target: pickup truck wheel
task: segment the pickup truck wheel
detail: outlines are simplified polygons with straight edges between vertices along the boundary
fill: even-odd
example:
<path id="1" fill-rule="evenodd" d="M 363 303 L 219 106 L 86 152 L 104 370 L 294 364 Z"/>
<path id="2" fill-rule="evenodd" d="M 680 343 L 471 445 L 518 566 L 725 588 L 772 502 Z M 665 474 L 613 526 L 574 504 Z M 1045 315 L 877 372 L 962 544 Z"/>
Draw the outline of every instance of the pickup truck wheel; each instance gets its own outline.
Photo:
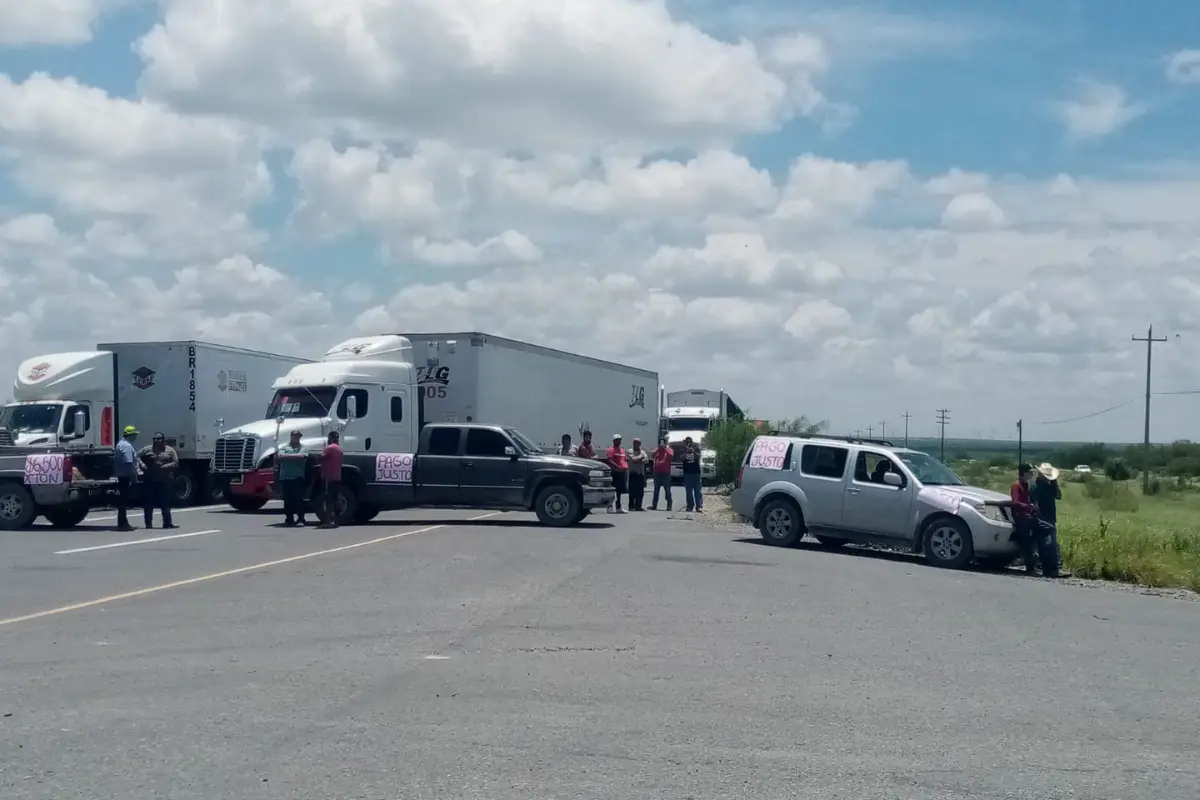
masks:
<path id="1" fill-rule="evenodd" d="M 224 492 L 224 499 L 234 510 L 245 512 L 250 512 L 259 510 L 266 504 L 267 500 L 263 498 L 233 494 L 228 490 Z"/>
<path id="2" fill-rule="evenodd" d="M 22 529 L 30 525 L 36 516 L 36 506 L 31 492 L 24 485 L 13 482 L 6 482 L 0 486 L 0 530 L 17 530 Z"/>
<path id="3" fill-rule="evenodd" d="M 956 518 L 943 517 L 933 521 L 927 526 L 923 538 L 925 559 L 933 566 L 950 569 L 962 569 L 970 563 L 974 556 L 973 542 L 970 531 L 965 522 Z"/>
<path id="4" fill-rule="evenodd" d="M 60 529 L 73 529 L 85 520 L 90 510 L 84 502 L 71 505 L 54 507 L 44 511 L 43 515 L 53 528 Z"/>
<path id="5" fill-rule="evenodd" d="M 560 484 L 555 484 L 542 489 L 538 494 L 534 504 L 534 510 L 541 524 L 554 527 L 564 527 L 576 524 L 583 518 L 579 515 L 582 510 L 580 496 L 568 486 Z"/>
<path id="6" fill-rule="evenodd" d="M 783 499 L 771 501 L 763 508 L 759 518 L 759 529 L 764 541 L 771 545 L 785 547 L 796 547 L 804 536 L 804 529 L 800 512 L 793 502 Z"/>

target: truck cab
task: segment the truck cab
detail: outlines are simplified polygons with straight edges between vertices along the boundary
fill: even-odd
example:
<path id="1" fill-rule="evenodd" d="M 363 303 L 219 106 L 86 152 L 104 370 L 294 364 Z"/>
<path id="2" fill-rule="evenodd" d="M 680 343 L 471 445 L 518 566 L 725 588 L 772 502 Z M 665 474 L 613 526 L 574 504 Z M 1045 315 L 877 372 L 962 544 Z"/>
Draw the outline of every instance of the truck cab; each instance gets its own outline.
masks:
<path id="1" fill-rule="evenodd" d="M 115 444 L 114 415 L 114 353 L 101 351 L 59 353 L 37 356 L 20 363 L 13 389 L 13 401 L 0 410 L 0 427 L 8 432 L 13 446 L 57 448 L 65 445 L 73 449 L 111 449 Z"/>
<path id="2" fill-rule="evenodd" d="M 672 478 L 682 478 L 682 450 L 684 442 L 690 437 L 701 446 L 701 480 L 709 481 L 715 479 L 716 471 L 716 452 L 705 445 L 709 429 L 720 419 L 720 409 L 715 407 L 672 407 L 664 410 L 664 427 L 669 446 L 673 449 Z"/>
<path id="3" fill-rule="evenodd" d="M 217 441 L 212 472 L 229 483 L 226 498 L 235 509 L 246 510 L 261 508 L 273 494 L 274 456 L 281 442 L 286 442 L 292 431 L 300 430 L 304 447 L 323 448 L 330 431 L 339 430 L 344 453 L 415 452 L 423 414 L 423 394 L 418 391 L 418 371 L 413 362 L 411 341 L 401 335 L 384 335 L 348 339 L 326 352 L 320 361 L 297 365 L 273 383 L 274 393 L 262 419 L 224 431 Z"/>

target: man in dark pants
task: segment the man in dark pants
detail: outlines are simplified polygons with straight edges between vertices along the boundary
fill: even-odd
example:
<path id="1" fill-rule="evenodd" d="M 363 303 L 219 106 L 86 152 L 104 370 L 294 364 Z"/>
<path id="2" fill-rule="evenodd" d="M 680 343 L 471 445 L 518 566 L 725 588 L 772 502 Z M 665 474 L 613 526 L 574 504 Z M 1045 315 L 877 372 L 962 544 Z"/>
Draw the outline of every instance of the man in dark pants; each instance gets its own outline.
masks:
<path id="1" fill-rule="evenodd" d="M 135 444 L 138 432 L 135 426 L 129 425 L 124 428 L 123 437 L 116 447 L 114 461 L 114 473 L 118 484 L 117 499 L 117 530 L 125 532 L 134 530 L 128 520 L 128 510 L 133 484 L 136 478 L 139 460 Z"/>
<path id="2" fill-rule="evenodd" d="M 1030 491 L 1031 500 L 1037 508 L 1040 523 L 1038 531 L 1038 543 L 1043 575 L 1051 578 L 1068 577 L 1061 572 L 1060 555 L 1057 538 L 1057 501 L 1062 499 L 1061 489 L 1058 483 L 1059 470 L 1047 462 L 1043 462 L 1037 468 L 1035 481 Z"/>
<path id="3" fill-rule="evenodd" d="M 291 432 L 289 442 L 279 447 L 276 456 L 278 481 L 284 505 L 285 527 L 304 527 L 306 523 L 304 516 L 304 491 L 306 483 L 307 465 L 307 451 L 301 443 L 302 433 L 297 430 Z"/>
<path id="4" fill-rule="evenodd" d="M 336 500 L 338 488 L 342 479 L 343 450 L 340 446 L 340 435 L 338 431 L 333 431 L 328 434 L 327 444 L 321 455 L 320 472 L 322 493 L 321 502 L 323 520 L 318 527 L 326 529 L 337 528 L 338 524 L 336 517 Z"/>
<path id="5" fill-rule="evenodd" d="M 1013 484 L 1010 490 L 1014 520 L 1014 535 L 1020 550 L 1026 573 L 1030 575 L 1037 575 L 1036 565 L 1040 554 L 1044 573 L 1048 571 L 1048 577 L 1056 577 L 1056 564 L 1050 556 L 1048 545 L 1049 538 L 1043 536 L 1037 507 L 1033 502 L 1030 492 L 1030 485 L 1034 472 L 1033 467 L 1026 462 L 1019 466 L 1018 481 Z"/>
<path id="6" fill-rule="evenodd" d="M 152 443 L 141 451 L 140 456 L 145 472 L 144 495 L 143 500 L 145 529 L 153 528 L 153 513 L 156 508 L 161 511 L 164 529 L 172 529 L 178 527 L 172 522 L 171 505 L 173 482 L 179 466 L 179 461 L 176 451 L 165 442 L 165 435 L 161 432 L 155 432 L 152 438 Z"/>

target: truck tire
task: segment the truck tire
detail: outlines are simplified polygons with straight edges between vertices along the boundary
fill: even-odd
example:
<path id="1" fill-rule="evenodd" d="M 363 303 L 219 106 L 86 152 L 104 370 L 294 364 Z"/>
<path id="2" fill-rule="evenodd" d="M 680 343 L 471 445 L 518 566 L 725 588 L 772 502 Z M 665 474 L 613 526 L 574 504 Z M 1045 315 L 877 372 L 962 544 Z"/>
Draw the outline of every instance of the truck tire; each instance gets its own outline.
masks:
<path id="1" fill-rule="evenodd" d="M 534 503 L 534 510 L 541 524 L 553 527 L 565 527 L 577 524 L 581 521 L 581 500 L 578 491 L 564 484 L 552 484 L 541 489 L 538 493 Z"/>
<path id="2" fill-rule="evenodd" d="M 339 526 L 350 525 L 358 522 L 358 518 L 360 511 L 360 506 L 357 494 L 352 486 L 341 482 L 337 487 L 334 499 L 334 519 Z"/>
<path id="3" fill-rule="evenodd" d="M 243 512 L 250 512 L 259 510 L 266 504 L 267 500 L 263 498 L 239 495 L 233 493 L 228 490 L 224 492 L 224 500 L 235 510 Z"/>
<path id="4" fill-rule="evenodd" d="M 84 502 L 70 505 L 58 506 L 44 510 L 43 515 L 54 529 L 73 529 L 83 522 L 90 510 Z"/>
<path id="5" fill-rule="evenodd" d="M 23 484 L 11 481 L 7 481 L 0 484 L 0 530 L 18 530 L 28 527 L 33 521 L 37 514 L 36 504 L 29 489 Z"/>
<path id="6" fill-rule="evenodd" d="M 354 519 L 355 524 L 365 524 L 370 522 L 376 518 L 380 513 L 380 509 L 370 505 L 364 504 L 360 504 Z"/>
<path id="7" fill-rule="evenodd" d="M 199 484 L 194 474 L 183 467 L 176 474 L 172 483 L 172 506 L 177 507 L 187 507 L 195 504 L 198 494 Z"/>

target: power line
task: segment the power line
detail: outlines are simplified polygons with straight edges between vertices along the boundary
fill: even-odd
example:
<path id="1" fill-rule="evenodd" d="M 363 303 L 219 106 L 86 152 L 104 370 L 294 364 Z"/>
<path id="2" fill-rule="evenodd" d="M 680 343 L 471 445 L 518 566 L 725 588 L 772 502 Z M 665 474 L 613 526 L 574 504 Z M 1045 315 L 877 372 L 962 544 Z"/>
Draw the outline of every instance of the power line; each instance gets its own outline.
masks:
<path id="1" fill-rule="evenodd" d="M 1118 404 L 1093 412 L 1079 416 L 1070 418 L 1050 421 L 1037 421 L 1024 424 L 1045 425 L 1055 425 L 1062 424 L 1090 419 L 1113 411 L 1127 406 L 1139 399 L 1138 397 L 1132 397 Z"/>

